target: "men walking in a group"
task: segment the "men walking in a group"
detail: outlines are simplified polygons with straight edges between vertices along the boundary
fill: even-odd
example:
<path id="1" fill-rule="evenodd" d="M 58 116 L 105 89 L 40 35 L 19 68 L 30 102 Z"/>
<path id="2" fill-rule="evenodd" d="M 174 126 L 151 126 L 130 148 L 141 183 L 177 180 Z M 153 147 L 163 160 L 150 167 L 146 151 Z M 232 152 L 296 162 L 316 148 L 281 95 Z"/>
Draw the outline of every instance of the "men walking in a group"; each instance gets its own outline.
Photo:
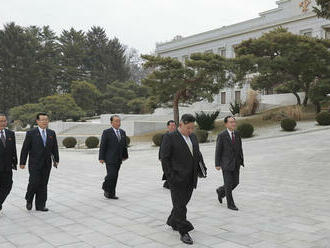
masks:
<path id="1" fill-rule="evenodd" d="M 177 126 L 176 125 L 175 121 L 174 120 L 170 120 L 167 122 L 167 126 L 168 132 L 167 130 L 166 134 L 172 132 L 174 132 L 175 131 Z M 169 189 L 169 187 L 166 177 L 165 173 L 163 170 L 163 175 L 162 180 L 164 180 L 164 182 L 163 187 Z M 159 160 L 161 160 L 161 146 L 160 144 L 159 153 Z"/>
<path id="2" fill-rule="evenodd" d="M 216 169 L 219 170 L 221 169 L 223 174 L 224 185 L 220 187 L 216 190 L 218 197 L 219 202 L 222 203 L 222 199 L 226 196 L 227 203 L 227 207 L 232 210 L 238 210 L 235 204 L 233 199 L 232 192 L 239 183 L 240 166 L 244 166 L 244 162 L 241 138 L 239 134 L 236 130 L 236 122 L 235 118 L 231 116 L 227 116 L 224 120 L 225 125 L 226 129 L 218 135 L 216 146 L 215 163 Z"/>
<path id="3" fill-rule="evenodd" d="M 199 148 L 197 137 L 193 134 L 195 123 L 195 116 L 188 114 L 184 114 L 180 121 L 179 128 L 175 131 L 164 135 L 162 143 L 161 159 L 163 168 L 170 188 L 173 207 L 172 211 L 167 221 L 167 224 L 180 233 L 182 242 L 188 244 L 193 244 L 193 241 L 188 232 L 194 229 L 193 225 L 188 221 L 186 216 L 187 212 L 186 206 L 190 200 L 193 190 L 197 186 L 199 162 L 203 160 Z"/>
<path id="4" fill-rule="evenodd" d="M 12 169 L 17 170 L 17 155 L 16 148 L 15 133 L 7 129 L 6 130 L 7 124 L 7 120 L 5 115 L 0 113 L 0 211 L 2 210 L 2 206 L 6 198 L 10 192 L 13 184 L 12 177 Z"/>
<path id="5" fill-rule="evenodd" d="M 126 134 L 124 130 L 120 129 L 121 123 L 121 118 L 117 115 L 113 115 L 110 119 L 112 127 L 103 131 L 99 152 L 99 162 L 102 164 L 106 164 L 107 175 L 106 176 L 102 187 L 104 191 L 104 197 L 111 199 L 119 199 L 116 195 L 116 188 L 118 177 L 119 170 L 123 161 L 128 159 L 127 143 L 126 138 Z"/>
<path id="6" fill-rule="evenodd" d="M 49 117 L 47 113 L 38 113 L 36 120 L 38 127 L 34 128 L 26 133 L 26 136 L 22 147 L 20 159 L 20 168 L 24 170 L 28 155 L 29 157 L 28 167 L 29 171 L 29 181 L 25 198 L 26 200 L 26 206 L 27 210 L 31 210 L 34 197 L 35 195 L 35 206 L 37 211 L 49 211 L 46 207 L 47 195 L 47 189 L 52 163 L 55 168 L 57 168 L 59 161 L 59 157 L 58 146 L 55 131 L 48 129 Z"/>

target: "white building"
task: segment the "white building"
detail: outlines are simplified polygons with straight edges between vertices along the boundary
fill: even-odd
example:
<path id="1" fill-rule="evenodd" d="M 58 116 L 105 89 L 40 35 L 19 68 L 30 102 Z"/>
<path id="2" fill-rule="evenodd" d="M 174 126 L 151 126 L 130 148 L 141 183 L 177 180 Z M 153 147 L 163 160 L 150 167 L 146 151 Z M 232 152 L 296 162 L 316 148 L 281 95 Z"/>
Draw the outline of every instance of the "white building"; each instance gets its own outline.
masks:
<path id="1" fill-rule="evenodd" d="M 247 39 L 260 37 L 263 33 L 268 32 L 277 27 L 287 28 L 291 33 L 323 38 L 330 38 L 330 21 L 318 18 L 313 11 L 313 7 L 315 4 L 315 0 L 280 0 L 276 2 L 279 7 L 260 13 L 258 18 L 231 25 L 186 37 L 176 36 L 172 41 L 156 44 L 156 54 L 165 57 L 173 57 L 183 62 L 190 54 L 198 52 L 212 52 L 230 58 L 235 56 L 234 47 L 238 44 Z M 241 88 L 238 87 L 222 89 L 215 98 L 215 102 L 211 104 L 204 103 L 197 106 L 194 110 L 202 109 L 209 110 L 217 108 L 224 112 L 228 111 L 229 104 L 239 99 L 244 101 L 250 87 L 248 83 Z M 260 98 L 263 104 L 287 105 L 296 103 L 296 99 L 293 94 L 282 94 L 278 95 L 261 95 Z"/>

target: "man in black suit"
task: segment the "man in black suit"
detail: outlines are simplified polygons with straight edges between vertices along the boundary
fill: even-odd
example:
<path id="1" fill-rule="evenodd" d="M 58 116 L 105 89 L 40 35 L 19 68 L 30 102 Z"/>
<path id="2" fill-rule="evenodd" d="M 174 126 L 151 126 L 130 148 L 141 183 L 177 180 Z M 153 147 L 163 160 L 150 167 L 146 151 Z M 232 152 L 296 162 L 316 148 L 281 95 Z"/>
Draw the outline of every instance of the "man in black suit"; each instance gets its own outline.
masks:
<path id="1" fill-rule="evenodd" d="M 102 164 L 106 163 L 107 174 L 104 181 L 102 188 L 104 191 L 104 197 L 111 199 L 119 199 L 116 195 L 116 188 L 118 177 L 119 170 L 123 161 L 128 159 L 127 143 L 126 138 L 126 134 L 124 130 L 120 129 L 121 123 L 121 118 L 117 115 L 113 115 L 110 119 L 112 127 L 103 131 L 99 152 L 99 162 Z"/>
<path id="2" fill-rule="evenodd" d="M 239 183 L 240 166 L 244 166 L 244 161 L 243 154 L 241 137 L 237 131 L 235 131 L 236 127 L 236 122 L 235 118 L 231 116 L 227 116 L 224 120 L 225 125 L 226 129 L 218 135 L 216 146 L 215 163 L 217 171 L 218 170 L 222 169 L 223 177 L 224 181 L 224 185 L 220 187 L 216 190 L 218 195 L 218 199 L 221 204 L 223 199 L 226 195 L 227 205 L 229 209 L 237 211 L 238 209 L 235 204 L 232 195 L 232 191 L 236 188 Z"/>
<path id="3" fill-rule="evenodd" d="M 17 170 L 17 155 L 16 148 L 15 133 L 5 128 L 7 127 L 7 120 L 5 115 L 0 113 L 0 212 L 2 209 L 2 205 L 10 192 L 13 184 L 12 177 L 12 169 Z"/>
<path id="4" fill-rule="evenodd" d="M 184 114 L 181 119 L 178 130 L 164 135 L 162 143 L 162 150 L 161 154 L 162 166 L 166 176 L 170 188 L 173 207 L 172 211 L 166 223 L 181 234 L 181 241 L 187 244 L 193 244 L 193 241 L 188 232 L 194 229 L 193 225 L 186 219 L 187 210 L 186 206 L 190 200 L 192 195 L 193 189 L 196 188 L 199 171 L 199 163 L 202 159 L 197 138 L 193 133 L 195 124 L 195 117 L 189 114 Z"/>
<path id="5" fill-rule="evenodd" d="M 174 132 L 175 131 L 177 126 L 176 125 L 176 124 L 174 120 L 170 120 L 167 122 L 167 126 L 168 132 L 167 130 L 166 134 L 172 132 Z M 163 187 L 167 189 L 169 189 L 169 187 L 166 177 L 164 170 L 163 173 L 162 180 L 164 180 L 164 182 Z M 160 144 L 159 153 L 159 160 L 161 160 L 161 146 Z"/>
<path id="6" fill-rule="evenodd" d="M 27 202 L 26 205 L 27 210 L 31 210 L 34 197 L 35 195 L 35 206 L 37 211 L 49 211 L 46 207 L 47 195 L 47 187 L 49 179 L 52 163 L 55 168 L 57 168 L 59 161 L 59 157 L 58 146 L 55 131 L 48 129 L 49 118 L 46 113 L 38 113 L 36 120 L 38 127 L 34 128 L 26 133 L 26 136 L 22 147 L 20 159 L 20 168 L 24 170 L 28 155 L 29 157 L 29 181 L 25 198 Z"/>

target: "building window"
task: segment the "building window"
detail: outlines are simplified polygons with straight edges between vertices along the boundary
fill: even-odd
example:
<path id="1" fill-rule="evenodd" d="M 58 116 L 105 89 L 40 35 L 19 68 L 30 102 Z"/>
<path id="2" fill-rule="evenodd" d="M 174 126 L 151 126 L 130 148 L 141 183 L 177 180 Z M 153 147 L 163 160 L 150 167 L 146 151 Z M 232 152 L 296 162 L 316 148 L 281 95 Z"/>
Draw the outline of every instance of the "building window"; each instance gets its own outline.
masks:
<path id="1" fill-rule="evenodd" d="M 235 101 L 236 103 L 240 103 L 241 101 L 241 91 L 235 91 Z"/>
<path id="2" fill-rule="evenodd" d="M 330 39 L 330 28 L 326 29 L 325 30 L 325 39 Z"/>
<path id="3" fill-rule="evenodd" d="M 226 92 L 221 92 L 221 104 L 226 104 Z"/>
<path id="4" fill-rule="evenodd" d="M 223 57 L 226 57 L 226 49 L 224 48 L 219 48 L 218 50 L 218 54 Z"/>
<path id="5" fill-rule="evenodd" d="M 186 63 L 187 59 L 188 61 L 189 56 L 187 55 L 183 56 L 182 59 L 183 63 Z"/>
<path id="6" fill-rule="evenodd" d="M 312 37 L 312 29 L 305 29 L 307 30 L 302 30 L 300 33 L 301 35 L 309 37 Z"/>

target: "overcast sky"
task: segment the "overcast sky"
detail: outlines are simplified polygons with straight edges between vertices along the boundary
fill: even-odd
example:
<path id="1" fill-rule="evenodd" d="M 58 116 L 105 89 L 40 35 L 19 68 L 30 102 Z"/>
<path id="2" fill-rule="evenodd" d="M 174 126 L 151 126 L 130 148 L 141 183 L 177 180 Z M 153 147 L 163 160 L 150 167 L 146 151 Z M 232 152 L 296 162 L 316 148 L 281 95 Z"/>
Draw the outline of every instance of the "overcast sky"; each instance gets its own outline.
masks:
<path id="1" fill-rule="evenodd" d="M 142 53 L 148 53 L 154 51 L 156 42 L 161 42 L 170 40 L 176 35 L 186 36 L 190 35 L 257 17 L 259 12 L 271 9 L 277 7 L 274 0 L 0 0 L 0 22 L 2 30 L 4 24 L 11 22 L 24 26 L 35 25 L 39 26 L 48 25 L 59 34 L 64 29 L 68 29 L 72 27 L 86 31 L 93 25 L 103 26 L 110 37 L 118 37 L 122 43 L 130 47 L 134 47 Z"/>

